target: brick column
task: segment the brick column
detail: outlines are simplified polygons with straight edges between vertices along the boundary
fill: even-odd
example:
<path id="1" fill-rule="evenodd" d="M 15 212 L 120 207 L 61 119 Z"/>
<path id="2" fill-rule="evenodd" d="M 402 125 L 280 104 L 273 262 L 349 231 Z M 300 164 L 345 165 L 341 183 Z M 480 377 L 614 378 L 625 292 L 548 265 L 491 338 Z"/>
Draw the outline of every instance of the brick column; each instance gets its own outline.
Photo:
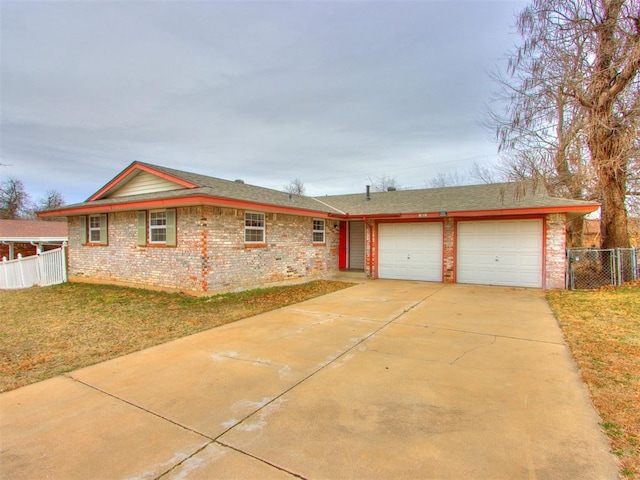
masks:
<path id="1" fill-rule="evenodd" d="M 555 214 L 547 214 L 545 220 L 546 235 L 545 242 L 545 275 L 543 288 L 550 289 L 565 289 L 566 261 L 566 213 L 557 213 Z"/>
<path id="2" fill-rule="evenodd" d="M 443 226 L 443 283 L 455 283 L 455 222 L 453 218 L 445 218 Z"/>

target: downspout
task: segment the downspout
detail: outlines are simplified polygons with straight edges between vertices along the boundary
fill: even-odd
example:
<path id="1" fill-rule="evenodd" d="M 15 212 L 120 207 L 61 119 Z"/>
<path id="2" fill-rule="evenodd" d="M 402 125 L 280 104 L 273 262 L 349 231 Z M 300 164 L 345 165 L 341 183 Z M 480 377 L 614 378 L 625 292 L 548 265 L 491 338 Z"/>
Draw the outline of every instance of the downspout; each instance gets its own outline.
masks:
<path id="1" fill-rule="evenodd" d="M 4 245 L 7 245 L 9 248 L 8 256 L 8 260 L 13 260 L 15 255 L 14 244 L 14 242 L 10 241 L 2 241 L 3 246 Z"/>
<path id="2" fill-rule="evenodd" d="M 37 255 L 41 254 L 43 249 L 43 245 L 41 242 L 35 243 L 33 241 L 29 241 L 32 246 L 36 247 L 36 255 Z"/>

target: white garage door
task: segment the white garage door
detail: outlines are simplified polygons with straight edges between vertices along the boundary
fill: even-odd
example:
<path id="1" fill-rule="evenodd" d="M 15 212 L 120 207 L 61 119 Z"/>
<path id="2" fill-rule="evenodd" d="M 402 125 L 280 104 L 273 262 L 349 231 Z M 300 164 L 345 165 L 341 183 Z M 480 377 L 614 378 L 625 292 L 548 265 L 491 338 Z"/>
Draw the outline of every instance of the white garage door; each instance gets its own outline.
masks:
<path id="1" fill-rule="evenodd" d="M 542 252 L 543 236 L 542 220 L 532 220 L 458 222 L 457 227 L 457 283 L 463 283 L 532 287 L 542 287 Z"/>
<path id="2" fill-rule="evenodd" d="M 378 230 L 378 276 L 382 278 L 430 281 L 442 281 L 442 252 L 443 232 L 441 223 L 399 223 L 395 224 L 380 224 Z"/>

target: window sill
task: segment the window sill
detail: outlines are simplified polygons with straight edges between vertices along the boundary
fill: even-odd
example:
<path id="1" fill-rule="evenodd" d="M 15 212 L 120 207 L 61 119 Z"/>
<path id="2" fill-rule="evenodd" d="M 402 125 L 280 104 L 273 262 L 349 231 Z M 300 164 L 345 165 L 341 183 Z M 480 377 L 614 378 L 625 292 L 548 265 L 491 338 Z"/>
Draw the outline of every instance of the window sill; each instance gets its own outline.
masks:
<path id="1" fill-rule="evenodd" d="M 81 245 L 87 247 L 106 247 L 110 245 L 107 243 L 85 243 Z"/>
<path id="2" fill-rule="evenodd" d="M 245 243 L 244 246 L 244 248 L 266 248 L 268 245 L 265 243 Z"/>
<path id="3" fill-rule="evenodd" d="M 317 242 L 319 243 L 313 242 L 313 246 L 316 247 L 323 247 L 327 245 L 326 242 Z"/>
<path id="4" fill-rule="evenodd" d="M 137 245 L 138 247 L 145 248 L 176 248 L 176 245 L 157 244 L 158 243 L 154 244 L 151 244 Z"/>

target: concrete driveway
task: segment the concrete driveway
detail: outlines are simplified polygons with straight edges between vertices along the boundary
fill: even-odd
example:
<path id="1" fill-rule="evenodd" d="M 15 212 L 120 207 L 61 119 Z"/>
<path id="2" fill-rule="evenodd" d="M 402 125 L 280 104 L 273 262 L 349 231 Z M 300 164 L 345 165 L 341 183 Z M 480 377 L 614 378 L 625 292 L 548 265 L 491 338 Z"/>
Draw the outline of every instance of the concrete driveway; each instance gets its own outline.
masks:
<path id="1" fill-rule="evenodd" d="M 4 478 L 98 479 L 102 478 L 279 479 L 616 479 L 617 466 L 573 361 L 541 291 L 534 290 L 377 280 L 120 358 L 0 395 L 0 475 Z"/>

